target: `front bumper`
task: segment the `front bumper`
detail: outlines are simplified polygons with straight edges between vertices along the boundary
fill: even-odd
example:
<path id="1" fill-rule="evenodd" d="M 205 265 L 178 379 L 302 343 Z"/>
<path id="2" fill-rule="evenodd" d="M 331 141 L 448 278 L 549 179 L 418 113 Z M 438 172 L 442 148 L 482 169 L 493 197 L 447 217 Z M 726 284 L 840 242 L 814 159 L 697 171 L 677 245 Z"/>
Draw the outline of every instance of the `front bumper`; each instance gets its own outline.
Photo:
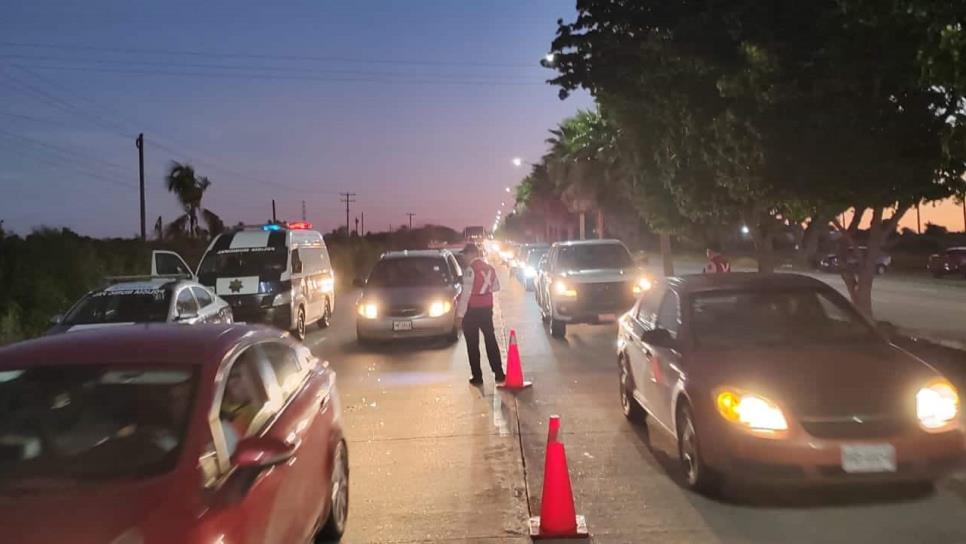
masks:
<path id="1" fill-rule="evenodd" d="M 737 428 L 726 426 L 722 431 L 702 441 L 706 463 L 719 472 L 745 481 L 811 484 L 830 484 L 841 483 L 935 481 L 965 465 L 964 434 L 960 429 L 932 435 L 921 431 L 909 431 L 903 434 L 873 439 L 823 439 L 810 436 L 800 430 L 791 434 L 786 438 L 760 438 Z M 842 449 L 845 444 L 891 444 L 895 449 L 896 472 L 846 472 L 843 468 Z"/>
<path id="2" fill-rule="evenodd" d="M 573 298 L 554 296 L 552 303 L 553 318 L 559 321 L 572 324 L 584 323 L 595 324 L 615 321 L 621 315 L 625 313 L 634 305 L 635 299 L 629 288 L 627 293 L 621 293 L 614 296 L 597 297 L 583 296 L 580 292 L 580 287 L 577 287 L 578 296 Z"/>
<path id="3" fill-rule="evenodd" d="M 289 330 L 293 327 L 291 306 L 287 304 L 276 306 L 267 305 L 274 295 L 242 295 L 238 296 L 226 296 L 222 297 L 230 304 L 235 322 L 254 323 L 260 323 L 272 325 L 283 330 Z"/>
<path id="4" fill-rule="evenodd" d="M 381 317 L 374 319 L 367 319 L 357 315 L 357 335 L 360 339 L 369 340 L 388 340 L 412 338 L 425 338 L 446 336 L 452 334 L 455 329 L 455 311 L 452 311 L 440 317 L 419 316 L 409 317 Z M 411 323 L 411 330 L 399 330 L 395 323 Z"/>

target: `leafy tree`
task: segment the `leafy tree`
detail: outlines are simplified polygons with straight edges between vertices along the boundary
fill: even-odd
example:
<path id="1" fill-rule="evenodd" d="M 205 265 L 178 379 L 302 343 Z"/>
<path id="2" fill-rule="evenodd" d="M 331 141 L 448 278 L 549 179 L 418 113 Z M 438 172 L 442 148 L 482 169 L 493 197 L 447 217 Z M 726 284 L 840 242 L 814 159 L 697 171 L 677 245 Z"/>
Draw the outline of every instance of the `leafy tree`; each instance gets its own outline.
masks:
<path id="1" fill-rule="evenodd" d="M 202 198 L 212 182 L 206 177 L 197 177 L 192 165 L 172 162 L 165 179 L 165 185 L 168 191 L 174 194 L 186 213 L 173 221 L 166 227 L 166 234 L 170 236 L 185 233 L 191 238 L 198 238 L 202 233 L 199 224 L 199 213 L 208 227 L 207 232 L 214 235 L 224 231 L 225 226 L 221 218 L 211 211 L 202 207 Z"/>
<path id="2" fill-rule="evenodd" d="M 579 0 L 575 22 L 560 25 L 552 47 L 562 96 L 579 87 L 589 90 L 605 110 L 614 112 L 621 136 L 640 174 L 634 185 L 640 207 L 661 215 L 648 218 L 674 228 L 689 222 L 715 224 L 730 230 L 738 221 L 749 226 L 757 244 L 761 269 L 770 270 L 772 237 L 787 224 L 810 220 L 813 232 L 823 230 L 826 221 L 848 207 L 857 211 L 850 225 L 840 225 L 844 252 L 853 241 L 867 209 L 871 213 L 867 257 L 857 271 L 842 274 L 854 302 L 869 315 L 874 267 L 881 246 L 906 211 L 918 202 L 939 199 L 962 190 L 964 82 L 954 64 L 966 47 L 959 25 L 963 9 L 917 0 L 878 2 L 867 0 L 775 0 L 767 2 L 674 2 L 655 0 Z M 673 202 L 674 212 L 661 214 L 662 203 Z"/>

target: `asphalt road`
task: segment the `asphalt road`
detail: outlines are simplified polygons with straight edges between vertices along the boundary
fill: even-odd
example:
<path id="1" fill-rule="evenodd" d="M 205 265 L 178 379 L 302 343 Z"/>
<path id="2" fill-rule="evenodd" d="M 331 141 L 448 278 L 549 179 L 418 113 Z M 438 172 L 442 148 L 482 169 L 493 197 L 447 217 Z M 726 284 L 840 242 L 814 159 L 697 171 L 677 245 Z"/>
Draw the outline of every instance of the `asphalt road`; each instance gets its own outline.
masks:
<path id="1" fill-rule="evenodd" d="M 672 442 L 627 423 L 619 409 L 613 326 L 572 326 L 566 341 L 553 341 L 545 331 L 532 298 L 517 283 L 503 277 L 504 291 L 498 295 L 497 328 L 517 331 L 526 376 L 535 386 L 518 394 L 495 392 L 491 374 L 481 389 L 469 385 L 463 340 L 456 344 L 420 343 L 365 350 L 354 342 L 353 294 L 342 295 L 332 329 L 313 332 L 306 342 L 336 368 L 343 401 L 351 471 L 349 528 L 343 542 L 466 542 L 479 543 L 530 542 L 526 534 L 529 514 L 539 512 L 548 415 L 560 414 L 578 513 L 586 516 L 594 542 L 634 543 L 774 542 L 898 542 L 937 543 L 966 542 L 966 474 L 960 474 L 927 493 L 896 489 L 849 489 L 807 493 L 768 489 L 730 489 L 727 500 L 710 500 L 683 490 L 674 477 Z"/>

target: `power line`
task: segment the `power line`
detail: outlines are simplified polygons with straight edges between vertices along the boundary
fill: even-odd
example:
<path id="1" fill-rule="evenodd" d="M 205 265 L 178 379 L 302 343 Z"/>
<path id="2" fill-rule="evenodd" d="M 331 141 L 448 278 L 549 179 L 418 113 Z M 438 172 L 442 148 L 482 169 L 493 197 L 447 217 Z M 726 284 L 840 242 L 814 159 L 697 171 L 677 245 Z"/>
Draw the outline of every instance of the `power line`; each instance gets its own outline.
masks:
<path id="1" fill-rule="evenodd" d="M 37 161 L 60 168 L 65 168 L 89 177 L 97 181 L 108 184 L 129 189 L 136 188 L 133 184 L 127 183 L 114 178 L 105 177 L 103 174 L 94 172 L 78 166 L 76 162 L 57 156 L 51 157 L 34 157 Z M 41 152 L 46 150 L 40 148 L 33 148 L 33 152 Z"/>
<path id="2" fill-rule="evenodd" d="M 8 137 L 22 141 L 32 145 L 48 149 L 63 155 L 67 155 L 69 159 L 74 160 L 88 161 L 100 164 L 113 169 L 126 170 L 124 166 L 105 160 L 87 156 L 63 147 L 11 132 L 4 129 L 0 128 L 0 133 L 4 134 Z"/>
<path id="3" fill-rule="evenodd" d="M 61 44 L 3 41 L 0 45 L 6 47 L 79 51 L 94 51 L 127 55 L 148 55 L 191 56 L 215 58 L 253 58 L 271 60 L 326 62 L 365 64 L 409 65 L 430 66 L 450 66 L 533 68 L 539 67 L 539 63 L 492 63 L 469 60 L 452 61 L 416 60 L 381 58 L 377 59 L 354 57 L 295 55 L 236 52 L 220 52 L 189 50 L 175 50 L 136 48 L 125 48 L 94 46 L 78 44 Z"/>
<path id="4" fill-rule="evenodd" d="M 406 214 L 409 218 L 409 229 L 412 230 L 413 226 L 413 218 L 415 214 L 416 213 L 410 212 L 406 213 Z"/>

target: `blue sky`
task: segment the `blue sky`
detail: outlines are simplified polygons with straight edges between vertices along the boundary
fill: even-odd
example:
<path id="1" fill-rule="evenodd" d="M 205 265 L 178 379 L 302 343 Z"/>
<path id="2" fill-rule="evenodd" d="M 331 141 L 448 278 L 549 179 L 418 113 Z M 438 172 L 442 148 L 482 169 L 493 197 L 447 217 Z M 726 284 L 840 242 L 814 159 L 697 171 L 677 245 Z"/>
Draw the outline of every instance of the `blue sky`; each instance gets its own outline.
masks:
<path id="1" fill-rule="evenodd" d="M 355 210 L 365 211 L 367 230 L 379 230 L 408 221 L 405 212 L 415 212 L 415 223 L 489 224 L 510 186 L 525 173 L 510 164 L 514 155 L 535 161 L 544 151 L 547 130 L 564 117 L 592 104 L 584 93 L 560 102 L 556 89 L 542 82 L 553 74 L 537 64 L 554 36 L 556 18 L 572 19 L 574 0 L 517 1 L 177 2 L 100 1 L 54 2 L 34 0 L 6 5 L 0 23 L 0 213 L 6 228 L 22 233 L 37 225 L 66 226 L 94 236 L 131 236 L 138 230 L 136 133 L 145 132 L 148 228 L 160 214 L 168 222 L 180 212 L 172 196 L 163 189 L 164 168 L 171 160 L 188 161 L 214 182 L 204 204 L 230 222 L 261 222 L 270 216 L 270 199 L 276 198 L 280 217 L 297 219 L 304 198 L 310 220 L 326 230 L 345 222 L 338 192 L 358 192 Z"/>

